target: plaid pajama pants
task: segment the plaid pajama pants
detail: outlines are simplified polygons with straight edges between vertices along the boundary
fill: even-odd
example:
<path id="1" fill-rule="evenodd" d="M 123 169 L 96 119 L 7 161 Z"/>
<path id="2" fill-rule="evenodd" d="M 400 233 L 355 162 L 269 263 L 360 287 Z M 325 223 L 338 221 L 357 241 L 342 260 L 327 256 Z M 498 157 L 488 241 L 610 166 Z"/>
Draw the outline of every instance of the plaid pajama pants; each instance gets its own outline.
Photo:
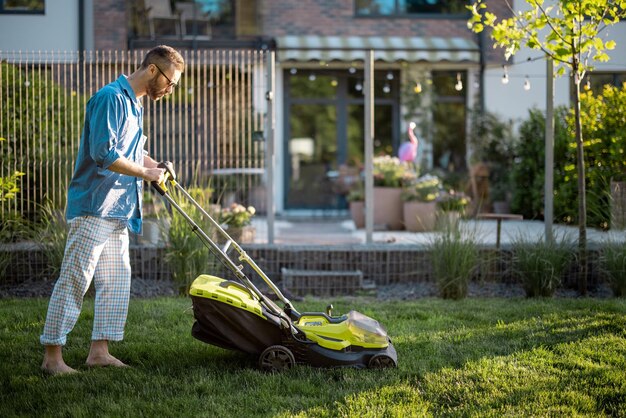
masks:
<path id="1" fill-rule="evenodd" d="M 56 283 L 50 300 L 44 329 L 39 341 L 44 345 L 65 345 L 67 335 L 74 327 L 81 311 L 83 299 L 93 278 L 96 292 L 92 340 L 122 341 L 128 308 L 130 292 L 131 271 L 129 255 L 129 238 L 126 220 L 108 219 L 93 217 L 79 217 L 70 221 L 66 248 L 59 278 Z"/>

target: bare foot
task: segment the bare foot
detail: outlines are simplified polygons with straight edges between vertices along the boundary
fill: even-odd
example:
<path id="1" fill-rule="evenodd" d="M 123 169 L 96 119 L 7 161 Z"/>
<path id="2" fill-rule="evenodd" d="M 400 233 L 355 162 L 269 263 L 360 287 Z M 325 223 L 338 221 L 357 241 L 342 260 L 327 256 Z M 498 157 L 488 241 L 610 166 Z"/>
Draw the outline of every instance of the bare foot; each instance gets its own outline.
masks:
<path id="1" fill-rule="evenodd" d="M 108 354 L 95 356 L 89 356 L 86 361 L 86 365 L 89 367 L 104 367 L 108 366 L 115 367 L 130 367 L 118 359 L 107 353 Z"/>
<path id="2" fill-rule="evenodd" d="M 60 362 L 48 361 L 44 360 L 40 369 L 50 375 L 57 375 L 66 374 L 77 373 L 78 371 L 70 367 L 62 361 Z"/>

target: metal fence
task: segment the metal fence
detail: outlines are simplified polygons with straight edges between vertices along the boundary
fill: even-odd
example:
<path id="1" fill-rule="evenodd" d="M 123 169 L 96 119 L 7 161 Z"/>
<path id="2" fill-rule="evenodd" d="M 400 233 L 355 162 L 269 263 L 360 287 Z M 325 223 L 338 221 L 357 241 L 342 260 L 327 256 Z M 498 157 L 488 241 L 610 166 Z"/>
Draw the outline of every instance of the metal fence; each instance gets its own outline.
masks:
<path id="1" fill-rule="evenodd" d="M 159 101 L 144 100 L 144 129 L 148 140 L 146 148 L 153 159 L 173 161 L 182 181 L 188 185 L 213 188 L 215 200 L 225 197 L 252 205 L 265 173 L 264 151 L 267 79 L 267 52 L 252 50 L 202 50 L 182 52 L 186 62 L 186 69 L 178 87 L 172 95 Z M 0 52 L 0 139 L 0 177 L 8 177 L 18 171 L 25 174 L 17 179 L 21 192 L 11 199 L 0 202 L 2 214 L 15 213 L 33 217 L 41 203 L 50 201 L 54 207 L 64 208 L 67 184 L 70 180 L 82 130 L 85 103 L 97 90 L 122 74 L 130 75 L 140 64 L 146 51 L 30 52 Z"/>

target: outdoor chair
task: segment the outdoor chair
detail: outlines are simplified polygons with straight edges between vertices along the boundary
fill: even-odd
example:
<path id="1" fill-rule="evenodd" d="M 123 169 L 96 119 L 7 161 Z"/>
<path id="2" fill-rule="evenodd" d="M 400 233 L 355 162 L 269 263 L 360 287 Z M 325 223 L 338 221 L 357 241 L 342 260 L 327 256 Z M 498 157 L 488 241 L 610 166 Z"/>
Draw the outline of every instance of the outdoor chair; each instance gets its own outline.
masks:
<path id="1" fill-rule="evenodd" d="M 173 13 L 170 2 L 169 0 L 144 0 L 148 20 L 151 39 L 155 39 L 157 36 L 174 36 L 178 38 L 181 36 L 180 17 L 178 13 Z"/>
<path id="2" fill-rule="evenodd" d="M 207 39 L 211 39 L 211 23 L 210 14 L 203 11 L 201 5 L 195 2 L 178 2 L 176 5 L 176 9 L 180 16 L 180 23 L 183 38 L 188 39 L 194 38 Z"/>

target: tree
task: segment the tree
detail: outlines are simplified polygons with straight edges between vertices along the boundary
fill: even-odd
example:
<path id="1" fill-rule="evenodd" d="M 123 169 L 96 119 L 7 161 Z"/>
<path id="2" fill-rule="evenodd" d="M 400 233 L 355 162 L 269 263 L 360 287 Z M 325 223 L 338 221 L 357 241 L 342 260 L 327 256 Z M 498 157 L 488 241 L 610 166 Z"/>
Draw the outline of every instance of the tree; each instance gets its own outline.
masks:
<path id="1" fill-rule="evenodd" d="M 524 0 L 531 7 L 524 11 L 515 11 L 508 0 L 505 0 L 513 16 L 499 19 L 496 15 L 488 10 L 485 0 L 476 0 L 474 4 L 468 7 L 473 14 L 467 25 L 476 33 L 482 32 L 486 27 L 492 29 L 491 37 L 495 42 L 495 46 L 503 47 L 507 60 L 523 46 L 542 51 L 555 62 L 557 75 L 564 75 L 568 69 L 572 78 L 575 92 L 574 97 L 575 132 L 577 154 L 579 245 L 579 276 L 578 285 L 580 293 L 585 294 L 587 286 L 587 262 L 586 252 L 587 244 L 586 221 L 587 216 L 584 153 L 580 107 L 580 83 L 586 72 L 592 68 L 592 61 L 604 62 L 609 60 L 608 50 L 614 49 L 616 45 L 614 40 L 604 39 L 600 37 L 606 28 L 617 23 L 626 16 L 626 0 L 556 0 L 548 2 L 541 0 Z"/>

